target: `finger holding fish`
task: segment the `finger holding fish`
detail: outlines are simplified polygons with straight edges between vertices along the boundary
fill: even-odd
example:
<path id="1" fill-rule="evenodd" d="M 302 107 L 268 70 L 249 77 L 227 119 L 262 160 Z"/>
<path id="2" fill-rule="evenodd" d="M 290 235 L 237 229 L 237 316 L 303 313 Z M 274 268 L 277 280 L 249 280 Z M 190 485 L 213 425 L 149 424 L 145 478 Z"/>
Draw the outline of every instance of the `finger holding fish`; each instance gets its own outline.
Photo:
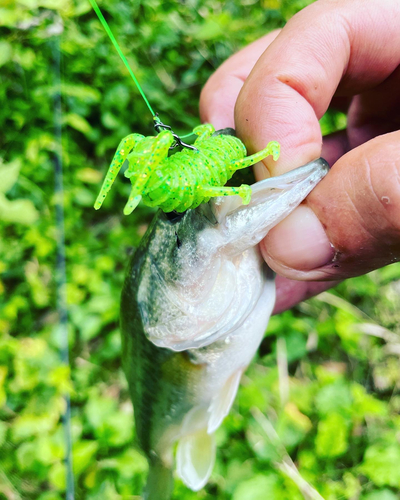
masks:
<path id="1" fill-rule="evenodd" d="M 364 2 L 360 0 L 319 0 L 295 15 L 274 39 L 264 38 L 245 48 L 218 69 L 204 89 L 200 106 L 202 119 L 211 120 L 220 113 L 228 126 L 233 120 L 233 102 L 235 106 L 235 124 L 238 134 L 250 150 L 272 136 L 282 144 L 282 156 L 276 164 L 267 159 L 256 167 L 257 178 L 279 174 L 292 168 L 293 158 L 302 163 L 322 153 L 332 165 L 331 172 L 304 204 L 270 232 L 262 246 L 263 255 L 269 265 L 279 274 L 293 280 L 324 280 L 335 281 L 362 274 L 400 260 L 400 246 L 398 212 L 400 204 L 399 173 L 399 130 L 400 38 L 398 27 L 400 20 L 400 3 L 395 1 Z M 322 138 L 318 121 L 330 106 L 339 107 L 348 113 L 347 129 L 331 137 Z M 291 282 L 293 295 L 283 298 L 280 309 L 289 307 L 309 294 L 332 285 L 310 286 Z M 232 75 L 239 76 L 235 81 L 232 86 Z"/>

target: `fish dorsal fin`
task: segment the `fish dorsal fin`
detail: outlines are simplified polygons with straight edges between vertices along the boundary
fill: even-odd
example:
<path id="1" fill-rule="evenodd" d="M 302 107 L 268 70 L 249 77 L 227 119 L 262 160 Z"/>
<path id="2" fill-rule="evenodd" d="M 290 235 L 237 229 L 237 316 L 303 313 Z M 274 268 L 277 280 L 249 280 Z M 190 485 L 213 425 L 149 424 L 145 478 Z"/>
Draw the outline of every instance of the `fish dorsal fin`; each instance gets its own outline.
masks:
<path id="1" fill-rule="evenodd" d="M 211 474 L 215 460 L 216 447 L 214 434 L 208 434 L 206 427 L 190 435 L 182 437 L 179 441 L 177 452 L 177 472 L 179 476 L 186 485 L 188 487 L 194 491 L 198 491 L 205 486 Z"/>
<path id="2" fill-rule="evenodd" d="M 213 433 L 220 425 L 225 417 L 229 412 L 235 398 L 238 388 L 243 370 L 238 370 L 232 374 L 225 383 L 222 389 L 214 396 L 208 411 L 211 414 L 208 422 L 208 433 Z"/>

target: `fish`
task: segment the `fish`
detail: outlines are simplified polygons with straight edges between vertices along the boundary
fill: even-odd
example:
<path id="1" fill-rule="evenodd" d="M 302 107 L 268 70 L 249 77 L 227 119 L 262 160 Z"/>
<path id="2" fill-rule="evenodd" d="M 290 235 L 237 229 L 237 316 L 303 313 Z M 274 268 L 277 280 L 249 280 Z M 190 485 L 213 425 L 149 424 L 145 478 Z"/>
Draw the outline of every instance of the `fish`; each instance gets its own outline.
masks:
<path id="1" fill-rule="evenodd" d="M 129 264 L 121 296 L 122 360 L 133 404 L 137 441 L 149 464 L 149 472 L 144 494 L 145 500 L 168 500 L 172 495 L 175 463 L 177 474 L 189 489 L 197 491 L 205 486 L 212 472 L 216 454 L 215 433 L 232 406 L 242 376 L 261 343 L 275 302 L 274 274 L 262 259 L 258 244 L 270 230 L 299 205 L 328 172 L 329 167 L 325 159 L 320 158 L 279 176 L 266 179 L 252 185 L 251 202 L 245 206 L 239 196 L 221 197 L 180 214 L 157 212 Z"/>

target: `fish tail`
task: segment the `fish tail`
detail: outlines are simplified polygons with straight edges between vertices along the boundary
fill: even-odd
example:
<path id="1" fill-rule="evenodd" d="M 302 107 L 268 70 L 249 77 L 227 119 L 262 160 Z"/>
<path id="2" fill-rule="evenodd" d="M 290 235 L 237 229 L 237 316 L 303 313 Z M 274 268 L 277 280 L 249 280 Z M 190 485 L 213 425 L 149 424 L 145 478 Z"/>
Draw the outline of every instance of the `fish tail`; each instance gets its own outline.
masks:
<path id="1" fill-rule="evenodd" d="M 163 464 L 160 460 L 149 462 L 149 472 L 147 482 L 144 493 L 144 500 L 170 500 L 173 488 L 173 473 L 171 468 Z"/>

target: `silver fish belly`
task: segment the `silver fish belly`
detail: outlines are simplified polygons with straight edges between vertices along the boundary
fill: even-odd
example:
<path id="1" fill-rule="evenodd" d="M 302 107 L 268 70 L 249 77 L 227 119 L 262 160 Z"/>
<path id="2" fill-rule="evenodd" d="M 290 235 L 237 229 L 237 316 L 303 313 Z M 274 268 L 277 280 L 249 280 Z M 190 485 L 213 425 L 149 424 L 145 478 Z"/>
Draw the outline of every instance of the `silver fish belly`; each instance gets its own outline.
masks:
<path id="1" fill-rule="evenodd" d="M 178 474 L 187 486 L 196 491 L 205 485 L 211 473 L 215 457 L 214 433 L 229 411 L 235 397 L 241 376 L 253 357 L 263 337 L 275 300 L 274 276 L 262 260 L 257 245 L 269 230 L 292 211 L 327 173 L 328 166 L 324 159 L 319 159 L 279 177 L 267 179 L 252 185 L 252 199 L 249 205 L 243 206 L 239 197 L 223 197 L 172 219 L 160 211 L 155 217 L 130 264 L 122 293 L 121 324 L 123 343 L 123 361 L 133 403 L 138 441 L 149 461 L 150 470 L 145 499 L 168 499 L 172 487 L 173 447 L 177 442 L 176 465 Z"/>

